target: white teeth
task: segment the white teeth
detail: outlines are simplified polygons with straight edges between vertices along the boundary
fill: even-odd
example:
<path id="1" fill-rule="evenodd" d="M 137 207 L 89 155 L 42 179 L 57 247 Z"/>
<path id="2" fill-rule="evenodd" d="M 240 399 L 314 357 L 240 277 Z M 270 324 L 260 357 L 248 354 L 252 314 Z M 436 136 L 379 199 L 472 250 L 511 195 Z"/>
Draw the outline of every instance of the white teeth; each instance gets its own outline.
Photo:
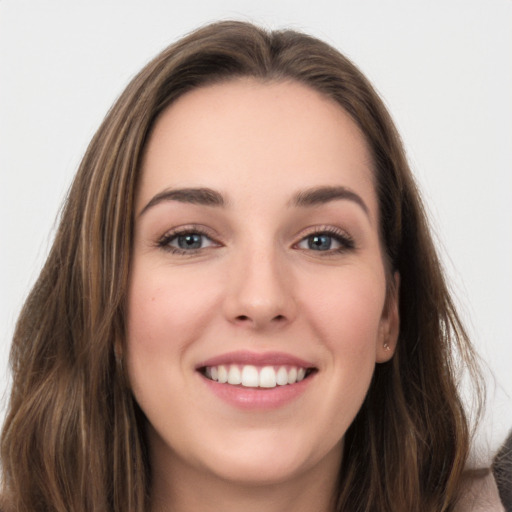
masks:
<path id="1" fill-rule="evenodd" d="M 227 383 L 228 379 L 228 372 L 225 366 L 221 365 L 217 367 L 218 373 L 218 382 L 221 383 Z M 211 372 L 212 377 L 213 379 L 213 372 Z"/>
<path id="2" fill-rule="evenodd" d="M 276 381 L 278 385 L 284 385 L 288 384 L 288 374 L 285 367 L 280 367 L 276 375 Z"/>
<path id="3" fill-rule="evenodd" d="M 288 373 L 288 384 L 292 384 L 296 382 L 297 380 L 297 370 L 295 367 L 291 367 Z"/>
<path id="4" fill-rule="evenodd" d="M 241 373 L 239 367 L 235 365 L 231 365 L 228 374 L 228 378 L 227 382 L 232 385 L 237 385 L 241 384 L 242 380 L 241 379 Z"/>
<path id="5" fill-rule="evenodd" d="M 291 367 L 281 366 L 277 367 L 271 366 L 258 367 L 253 365 L 240 365 L 232 364 L 207 367 L 204 368 L 204 375 L 208 378 L 223 384 L 227 383 L 233 385 L 241 385 L 245 387 L 258 388 L 273 388 L 296 383 L 302 381 L 306 375 L 306 369 L 302 367 L 289 366 Z"/>
<path id="6" fill-rule="evenodd" d="M 276 387 L 276 373 L 273 367 L 269 366 L 261 368 L 260 374 L 260 378 L 259 387 L 270 388 Z"/>
<path id="7" fill-rule="evenodd" d="M 243 367 L 242 371 L 241 380 L 242 385 L 246 387 L 258 387 L 259 383 L 259 377 L 257 368 L 254 366 L 248 365 Z"/>

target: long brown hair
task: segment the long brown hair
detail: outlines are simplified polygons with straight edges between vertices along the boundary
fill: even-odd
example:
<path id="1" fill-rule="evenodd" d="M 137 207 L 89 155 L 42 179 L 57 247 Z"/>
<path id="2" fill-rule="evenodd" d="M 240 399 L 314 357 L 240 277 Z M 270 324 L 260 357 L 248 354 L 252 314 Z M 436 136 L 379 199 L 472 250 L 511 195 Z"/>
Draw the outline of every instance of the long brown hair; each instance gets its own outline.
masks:
<path id="1" fill-rule="evenodd" d="M 390 362 L 378 365 L 365 402 L 345 437 L 343 462 L 339 475 L 338 511 L 452 511 L 469 447 L 468 422 L 457 391 L 457 360 L 476 372 L 471 347 L 451 300 L 427 224 L 426 217 L 398 135 L 388 112 L 368 81 L 350 61 L 324 42 L 294 31 L 268 32 L 245 22 L 222 22 L 200 29 L 163 51 L 133 79 L 106 117 L 87 150 L 66 201 L 57 235 L 46 263 L 19 317 L 11 351 L 13 387 L 1 442 L 3 473 L 3 495 L 6 505 L 19 512 L 49 511 L 70 512 L 141 512 L 147 509 L 151 469 L 147 456 L 143 416 L 131 394 L 119 353 L 124 339 L 124 311 L 133 229 L 133 207 L 142 153 L 155 120 L 168 105 L 192 88 L 248 76 L 265 81 L 296 80 L 335 100 L 358 123 L 372 151 L 376 188 L 380 204 L 381 236 L 390 270 L 400 273 L 400 334 L 396 353 Z"/>

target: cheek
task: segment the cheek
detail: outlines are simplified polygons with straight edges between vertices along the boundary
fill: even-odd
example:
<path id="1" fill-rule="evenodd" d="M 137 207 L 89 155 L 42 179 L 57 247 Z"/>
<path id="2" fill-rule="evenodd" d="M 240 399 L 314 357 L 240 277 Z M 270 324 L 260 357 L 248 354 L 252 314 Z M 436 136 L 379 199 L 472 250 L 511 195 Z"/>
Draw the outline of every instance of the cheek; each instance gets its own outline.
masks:
<path id="1" fill-rule="evenodd" d="M 332 277 L 322 285 L 318 282 L 312 292 L 308 293 L 305 303 L 312 317 L 316 318 L 315 323 L 319 329 L 325 330 L 329 338 L 339 339 L 338 334 L 347 334 L 338 341 L 349 344 L 360 345 L 362 339 L 371 340 L 377 335 L 381 321 L 385 298 L 386 286 L 384 276 L 377 273 L 352 272 L 348 271 L 339 273 L 344 275 Z"/>
<path id="2" fill-rule="evenodd" d="M 314 289 L 304 280 L 302 308 L 305 328 L 310 329 L 315 342 L 321 346 L 326 357 L 318 377 L 325 380 L 322 387 L 322 401 L 317 406 L 319 410 L 318 417 L 325 417 L 326 430 L 322 433 L 326 451 L 340 441 L 359 411 L 369 388 L 376 364 L 376 345 L 379 341 L 380 326 L 385 296 L 385 280 L 377 266 L 375 271 L 366 267 L 348 266 L 336 272 L 331 272 L 329 276 L 317 275 Z"/>
<path id="3" fill-rule="evenodd" d="M 138 403 L 148 416 L 157 424 L 165 425 L 172 416 L 172 411 L 185 406 L 182 402 L 184 393 L 170 394 L 169 389 L 185 389 L 191 384 L 182 378 L 187 372 L 190 362 L 187 358 L 188 349 L 212 323 L 213 305 L 217 300 L 215 290 L 219 290 L 212 282 L 205 283 L 206 276 L 202 276 L 200 272 L 191 273 L 163 265 L 151 265 L 146 261 L 140 262 L 135 258 L 132 270 L 127 302 L 126 349 L 125 359 L 131 387 Z"/>
<path id="4" fill-rule="evenodd" d="M 149 272 L 138 271 L 138 266 L 134 266 L 129 292 L 127 322 L 128 341 L 135 346 L 143 344 L 146 350 L 159 350 L 166 346 L 173 351 L 186 344 L 192 339 L 196 333 L 207 325 L 215 303 L 217 287 L 212 283 L 205 282 L 205 276 L 191 275 L 187 272 L 172 272 L 170 268 L 162 267 L 153 269 Z"/>
<path id="5" fill-rule="evenodd" d="M 338 404 L 339 408 L 333 408 L 331 412 L 333 425 L 338 425 L 338 432 L 345 432 L 360 408 L 367 393 L 374 371 L 376 362 L 377 346 L 381 341 L 380 337 L 382 315 L 385 299 L 386 287 L 384 274 L 377 270 L 373 272 L 353 267 L 344 272 L 340 272 L 339 279 L 331 279 L 329 292 L 311 298 L 311 307 L 309 311 L 314 325 L 322 339 L 324 346 L 328 349 L 331 380 L 327 394 L 330 403 Z"/>

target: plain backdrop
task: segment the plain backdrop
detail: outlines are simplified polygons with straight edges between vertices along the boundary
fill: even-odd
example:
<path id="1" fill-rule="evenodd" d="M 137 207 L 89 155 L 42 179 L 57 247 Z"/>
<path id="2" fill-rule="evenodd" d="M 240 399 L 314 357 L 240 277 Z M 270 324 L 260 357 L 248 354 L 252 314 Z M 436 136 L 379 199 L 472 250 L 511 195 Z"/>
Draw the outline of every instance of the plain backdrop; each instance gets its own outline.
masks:
<path id="1" fill-rule="evenodd" d="M 134 74 L 161 49 L 201 24 L 220 19 L 245 19 L 269 28 L 287 27 L 303 30 L 329 42 L 350 57 L 372 81 L 390 109 L 402 135 L 414 173 L 422 189 L 438 244 L 454 294 L 480 354 L 488 365 L 489 410 L 476 444 L 484 464 L 512 426 L 512 0 L 314 0 L 190 0 L 179 2 L 160 0 L 119 1 L 99 0 L 49 1 L 0 0 L 0 388 L 4 410 L 9 383 L 7 364 L 9 346 L 16 318 L 49 250 L 61 204 L 86 146 L 108 109 Z"/>

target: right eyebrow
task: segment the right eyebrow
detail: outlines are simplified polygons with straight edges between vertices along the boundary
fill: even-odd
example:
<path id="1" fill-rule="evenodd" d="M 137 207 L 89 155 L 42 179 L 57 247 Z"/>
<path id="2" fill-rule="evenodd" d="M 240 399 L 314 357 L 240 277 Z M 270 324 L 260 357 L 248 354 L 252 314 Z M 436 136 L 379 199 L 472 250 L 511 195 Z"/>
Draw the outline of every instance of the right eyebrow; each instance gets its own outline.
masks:
<path id="1" fill-rule="evenodd" d="M 349 200 L 355 203 L 365 212 L 368 217 L 371 215 L 368 207 L 360 195 L 356 194 L 355 192 L 344 186 L 319 186 L 300 191 L 294 196 L 291 202 L 292 206 L 305 207 L 318 206 L 336 200 Z"/>
<path id="2" fill-rule="evenodd" d="M 226 205 L 226 202 L 223 196 L 218 192 L 212 189 L 204 187 L 199 188 L 167 189 L 155 195 L 140 212 L 139 216 L 141 216 L 151 208 L 165 201 L 176 201 L 186 203 L 209 206 L 222 207 Z"/>

